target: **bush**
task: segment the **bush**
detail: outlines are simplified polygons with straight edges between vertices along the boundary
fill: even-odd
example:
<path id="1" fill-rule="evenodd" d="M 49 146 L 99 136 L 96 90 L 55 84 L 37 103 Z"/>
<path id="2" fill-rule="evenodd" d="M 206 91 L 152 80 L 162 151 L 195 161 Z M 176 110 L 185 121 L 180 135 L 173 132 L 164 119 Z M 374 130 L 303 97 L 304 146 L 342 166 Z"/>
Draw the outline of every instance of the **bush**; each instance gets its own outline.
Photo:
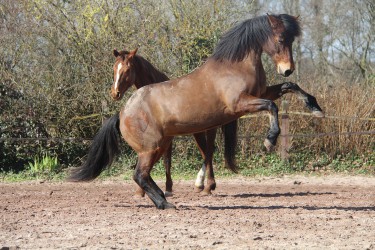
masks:
<path id="1" fill-rule="evenodd" d="M 108 94 L 113 76 L 113 49 L 125 47 L 130 50 L 139 47 L 139 53 L 172 78 L 186 74 L 201 64 L 211 53 L 221 34 L 235 22 L 253 15 L 261 10 L 258 1 L 180 1 L 170 0 L 166 1 L 112 2 L 97 0 L 58 1 L 40 0 L 21 1 L 15 0 L 1 4 L 1 19 L 7 24 L 0 26 L 0 42 L 2 46 L 0 53 L 0 168 L 6 171 L 21 171 L 38 155 L 54 155 L 58 158 L 60 166 L 65 167 L 79 164 L 87 151 L 90 141 L 102 125 L 102 120 L 120 110 L 124 102 L 114 103 Z M 374 75 L 367 64 L 365 79 L 356 71 L 340 73 L 320 75 L 320 68 L 313 67 L 316 59 L 311 55 L 311 61 L 301 57 L 300 77 L 292 76 L 289 80 L 296 82 L 307 91 L 316 96 L 324 111 L 330 116 L 357 117 L 375 117 L 372 101 L 374 94 Z M 375 148 L 373 136 L 340 136 L 309 138 L 293 138 L 291 152 L 302 150 L 316 154 L 325 153 L 332 157 L 349 153 L 369 155 Z M 298 133 L 365 131 L 374 130 L 374 122 L 355 119 L 332 120 L 328 119 L 319 120 L 308 117 L 291 116 L 291 132 Z M 240 134 L 245 136 L 252 135 L 256 137 L 240 139 L 239 144 L 239 158 L 243 159 L 262 150 L 262 141 L 268 127 L 268 119 L 263 117 L 240 120 Z M 176 165 L 198 164 L 199 154 L 193 142 L 187 145 L 177 140 L 175 144 L 176 154 L 185 155 L 186 159 L 197 158 L 193 161 L 182 161 Z M 274 64 L 266 56 L 263 61 L 270 84 L 280 83 L 285 79 L 275 76 Z M 305 111 L 300 101 L 293 95 L 282 98 L 289 100 L 292 111 Z M 133 161 L 132 150 L 124 146 L 125 162 Z M 217 140 L 218 158 L 222 157 L 222 138 Z M 314 40 L 303 47 L 309 51 L 314 51 Z M 306 21 L 306 33 L 313 33 L 315 26 L 311 27 Z M 349 79 L 359 79 L 353 84 Z"/>

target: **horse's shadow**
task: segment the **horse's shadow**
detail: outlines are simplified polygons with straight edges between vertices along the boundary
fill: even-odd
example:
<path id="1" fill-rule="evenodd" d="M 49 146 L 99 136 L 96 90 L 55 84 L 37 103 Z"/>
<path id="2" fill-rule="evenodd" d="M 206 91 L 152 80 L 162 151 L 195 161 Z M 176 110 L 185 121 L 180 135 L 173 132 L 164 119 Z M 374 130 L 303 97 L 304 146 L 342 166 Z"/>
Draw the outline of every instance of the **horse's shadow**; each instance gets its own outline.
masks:
<path id="1" fill-rule="evenodd" d="M 317 193 L 313 192 L 297 192 L 295 193 L 289 192 L 285 193 L 268 193 L 270 194 L 264 193 L 245 193 L 233 195 L 228 195 L 222 194 L 216 195 L 214 196 L 221 197 L 225 197 L 244 198 L 261 197 L 268 198 L 287 197 L 301 196 L 320 195 L 331 195 L 336 193 L 328 192 L 321 192 Z"/>
<path id="2" fill-rule="evenodd" d="M 300 206 L 296 205 L 292 206 L 276 206 L 278 205 L 272 206 L 247 206 L 242 205 L 238 206 L 198 206 L 198 207 L 210 210 L 270 210 L 289 209 L 293 210 L 297 209 L 301 209 L 314 211 L 319 210 L 332 210 L 353 211 L 375 211 L 375 206 L 353 207 L 355 206 Z"/>
<path id="3" fill-rule="evenodd" d="M 300 209 L 315 211 L 316 210 L 331 210 L 354 211 L 375 211 L 375 206 L 362 206 L 358 207 L 352 206 L 320 206 L 298 205 L 292 205 L 288 206 L 282 205 L 258 206 L 244 205 L 235 206 L 235 205 L 230 206 L 226 205 L 219 206 L 213 205 L 202 205 L 197 207 L 206 209 L 211 210 L 270 210 L 289 209 L 293 210 Z M 214 196 L 219 197 L 225 197 L 244 198 L 261 197 L 270 198 L 285 197 L 308 196 L 333 195 L 337 193 L 329 192 L 297 192 L 295 193 L 289 192 L 285 193 L 245 193 L 239 194 L 231 195 L 219 194 Z M 183 206 L 182 209 L 189 209 L 188 206 Z"/>

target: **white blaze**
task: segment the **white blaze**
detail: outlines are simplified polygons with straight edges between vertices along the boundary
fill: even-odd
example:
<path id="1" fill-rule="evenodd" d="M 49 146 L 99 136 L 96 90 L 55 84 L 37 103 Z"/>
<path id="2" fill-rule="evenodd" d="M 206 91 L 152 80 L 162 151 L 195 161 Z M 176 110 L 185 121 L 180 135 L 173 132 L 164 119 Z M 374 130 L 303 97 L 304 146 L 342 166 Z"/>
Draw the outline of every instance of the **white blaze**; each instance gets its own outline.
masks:
<path id="1" fill-rule="evenodd" d="M 115 89 L 117 89 L 120 76 L 120 71 L 123 66 L 122 62 L 121 64 L 120 62 L 117 67 L 116 77 L 115 82 L 115 86 L 114 84 Z"/>

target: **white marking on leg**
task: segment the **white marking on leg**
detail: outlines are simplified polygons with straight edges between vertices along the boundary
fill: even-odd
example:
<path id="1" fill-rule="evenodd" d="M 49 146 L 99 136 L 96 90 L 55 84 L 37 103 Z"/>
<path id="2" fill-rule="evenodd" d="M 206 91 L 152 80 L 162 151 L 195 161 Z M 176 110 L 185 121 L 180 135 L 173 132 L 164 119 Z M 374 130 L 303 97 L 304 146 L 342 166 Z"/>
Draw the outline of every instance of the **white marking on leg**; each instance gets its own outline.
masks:
<path id="1" fill-rule="evenodd" d="M 114 88 L 117 89 L 120 76 L 120 71 L 123 66 L 122 62 L 121 64 L 120 62 L 117 67 L 116 77 L 115 82 Z"/>
<path id="2" fill-rule="evenodd" d="M 275 117 L 272 113 L 272 111 L 269 111 L 268 114 L 270 125 L 271 127 L 273 123 L 274 124 L 276 119 L 275 118 Z"/>
<path id="3" fill-rule="evenodd" d="M 204 185 L 205 176 L 206 172 L 206 167 L 204 163 L 202 166 L 202 167 L 198 173 L 197 176 L 195 183 L 195 186 L 199 188 L 202 188 Z"/>

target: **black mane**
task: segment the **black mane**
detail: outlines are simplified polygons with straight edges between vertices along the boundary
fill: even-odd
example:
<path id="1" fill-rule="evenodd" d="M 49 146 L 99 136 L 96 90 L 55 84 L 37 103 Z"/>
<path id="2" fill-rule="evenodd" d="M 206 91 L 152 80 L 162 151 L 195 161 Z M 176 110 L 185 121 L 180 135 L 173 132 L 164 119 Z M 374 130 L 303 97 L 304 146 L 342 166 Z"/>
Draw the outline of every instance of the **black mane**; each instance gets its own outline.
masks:
<path id="1" fill-rule="evenodd" d="M 267 17 L 266 15 L 246 20 L 233 27 L 222 36 L 211 57 L 217 61 L 227 60 L 234 62 L 242 61 L 250 51 L 258 51 L 262 49 L 262 45 L 267 42 L 272 33 L 272 29 Z M 296 18 L 287 14 L 282 14 L 278 15 L 272 15 L 282 20 L 285 28 L 285 37 L 295 37 L 300 35 L 301 31 L 299 23 Z"/>

